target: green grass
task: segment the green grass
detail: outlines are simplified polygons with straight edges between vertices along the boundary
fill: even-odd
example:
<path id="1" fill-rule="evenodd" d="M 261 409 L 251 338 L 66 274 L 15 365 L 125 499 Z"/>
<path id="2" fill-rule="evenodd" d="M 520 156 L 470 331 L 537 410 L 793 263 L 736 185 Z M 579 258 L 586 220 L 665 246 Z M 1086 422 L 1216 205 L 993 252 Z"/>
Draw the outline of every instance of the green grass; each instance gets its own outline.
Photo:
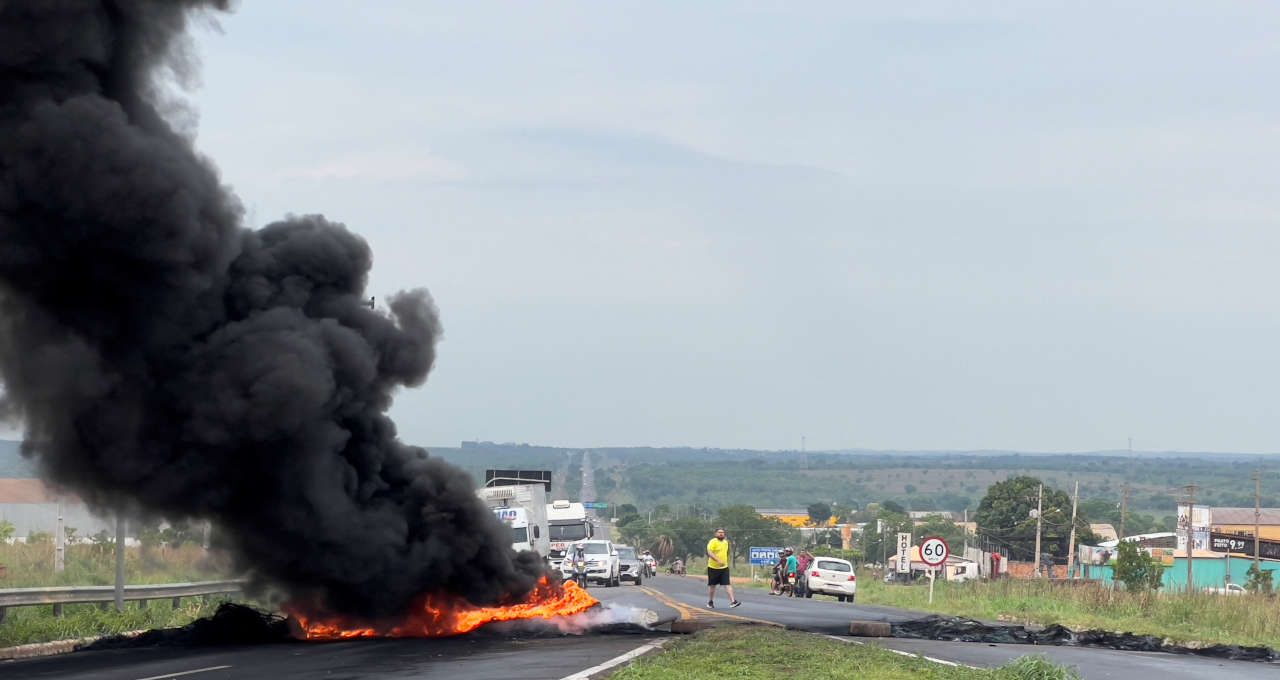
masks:
<path id="1" fill-rule="evenodd" d="M 148 603 L 128 602 L 124 612 L 104 611 L 92 604 L 65 605 L 63 617 L 54 617 L 52 606 L 9 608 L 5 622 L 0 625 L 0 646 L 105 635 L 150 628 L 181 626 L 197 618 L 211 614 L 222 600 L 203 603 L 199 597 L 181 599 L 179 609 L 173 610 L 169 599 Z M 89 545 L 67 546 L 64 572 L 53 573 L 53 543 L 41 545 L 0 544 L 0 563 L 4 568 L 0 588 L 114 585 L 115 559 L 111 550 Z M 130 548 L 126 550 L 125 578 L 126 584 L 155 584 L 227 579 L 234 577 L 226 557 L 191 544 L 178 548 Z"/>
<path id="2" fill-rule="evenodd" d="M 994 621 L 1002 619 L 1043 625 L 1060 624 L 1075 629 L 1092 629 L 1153 635 L 1181 642 L 1193 641 L 1280 647 L 1280 611 L 1274 598 L 1255 594 L 1229 597 L 1209 594 L 1179 594 L 1130 593 L 1097 585 L 1011 579 L 962 583 L 936 582 L 933 605 L 928 604 L 928 582 L 918 585 L 888 585 L 866 573 L 859 572 L 858 601 Z"/>
<path id="3" fill-rule="evenodd" d="M 116 634 L 130 631 L 181 626 L 201 617 L 211 615 L 226 598 L 215 598 L 206 604 L 200 597 L 182 598 L 179 609 L 172 609 L 170 601 L 127 602 L 123 613 L 109 608 L 106 612 L 91 604 L 64 604 L 64 617 L 54 617 L 50 606 L 10 608 L 5 623 L 0 624 L 0 647 L 32 643 Z"/>
<path id="4" fill-rule="evenodd" d="M 974 669 L 941 665 L 916 657 L 905 657 L 877 647 L 848 644 L 812 634 L 742 626 L 724 626 L 682 639 L 668 646 L 664 652 L 634 662 L 611 676 L 611 680 L 713 680 L 717 679 L 772 680 L 779 678 L 803 678 L 810 680 L 1077 680 L 1078 676 L 1068 669 L 1054 665 L 1043 658 L 1023 657 L 999 669 Z"/>

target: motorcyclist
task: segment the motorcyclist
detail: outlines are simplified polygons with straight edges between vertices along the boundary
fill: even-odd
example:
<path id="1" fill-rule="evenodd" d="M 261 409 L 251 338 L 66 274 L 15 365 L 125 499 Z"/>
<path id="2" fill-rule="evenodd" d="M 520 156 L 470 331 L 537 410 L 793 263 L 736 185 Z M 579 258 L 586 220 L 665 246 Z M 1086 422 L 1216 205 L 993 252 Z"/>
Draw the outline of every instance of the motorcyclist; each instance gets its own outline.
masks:
<path id="1" fill-rule="evenodd" d="M 799 571 L 799 563 L 793 549 L 789 547 L 785 551 L 786 557 L 786 561 L 784 569 L 784 582 L 790 586 L 787 590 L 789 596 L 795 597 L 795 588 Z"/>
<path id="2" fill-rule="evenodd" d="M 570 573 L 573 579 L 578 581 L 581 586 L 586 586 L 586 563 L 585 546 L 579 543 L 575 545 L 570 561 L 571 569 Z"/>
<path id="3" fill-rule="evenodd" d="M 807 582 L 808 569 L 815 559 L 813 555 L 807 550 L 802 550 L 798 556 L 798 562 L 797 581 L 796 585 L 797 591 L 796 596 L 801 597 L 806 596 L 808 587 Z"/>

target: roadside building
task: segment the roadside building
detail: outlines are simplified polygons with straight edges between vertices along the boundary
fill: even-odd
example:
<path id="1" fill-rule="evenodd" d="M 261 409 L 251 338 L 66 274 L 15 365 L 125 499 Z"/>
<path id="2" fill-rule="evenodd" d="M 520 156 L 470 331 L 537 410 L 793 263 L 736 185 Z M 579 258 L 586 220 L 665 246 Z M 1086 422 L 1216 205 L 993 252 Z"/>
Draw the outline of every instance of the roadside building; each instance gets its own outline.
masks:
<path id="1" fill-rule="evenodd" d="M 1234 507 L 1220 508 L 1210 508 L 1210 517 L 1211 533 L 1217 533 L 1252 537 L 1255 529 L 1255 509 L 1251 507 L 1245 508 Z M 1280 541 L 1280 508 L 1260 508 L 1257 522 L 1259 539 Z"/>
<path id="2" fill-rule="evenodd" d="M 25 542 L 27 536 L 34 532 L 53 533 L 57 525 L 59 494 L 39 479 L 29 478 L 0 478 L 0 521 L 7 521 L 14 525 L 13 539 L 19 542 Z M 103 530 L 114 531 L 114 521 L 96 516 L 78 497 L 64 493 L 61 498 L 64 527 L 74 528 L 76 537 L 84 538 Z"/>
<path id="3" fill-rule="evenodd" d="M 755 512 L 764 517 L 774 518 L 794 527 L 803 527 L 811 524 L 807 509 L 767 508 L 755 508 Z"/>
<path id="4" fill-rule="evenodd" d="M 978 562 L 951 553 L 947 558 L 944 564 L 937 568 L 937 578 L 952 581 L 962 581 L 980 578 L 980 570 Z M 922 578 L 927 578 L 927 573 L 931 567 L 923 562 L 920 557 L 919 546 L 912 546 L 910 550 L 910 575 L 897 574 L 897 562 L 899 557 L 895 554 L 890 556 L 888 560 L 889 564 L 887 573 L 891 580 L 896 579 L 901 580 L 905 577 L 911 580 Z"/>
<path id="5" fill-rule="evenodd" d="M 1110 541 L 1119 539 L 1118 534 L 1114 526 L 1108 523 L 1096 523 L 1089 525 L 1091 532 L 1099 537 L 1103 541 Z"/>

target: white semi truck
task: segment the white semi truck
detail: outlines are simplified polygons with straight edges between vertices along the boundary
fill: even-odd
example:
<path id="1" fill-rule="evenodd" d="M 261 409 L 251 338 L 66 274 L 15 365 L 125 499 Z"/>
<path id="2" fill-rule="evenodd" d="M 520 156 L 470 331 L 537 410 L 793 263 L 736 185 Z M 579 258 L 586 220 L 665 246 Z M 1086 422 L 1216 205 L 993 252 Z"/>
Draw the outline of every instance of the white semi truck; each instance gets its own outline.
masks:
<path id="1" fill-rule="evenodd" d="M 476 493 L 495 514 L 501 520 L 511 527 L 513 549 L 517 551 L 532 550 L 545 559 L 550 558 L 551 548 L 546 499 L 546 490 L 542 484 L 517 485 L 480 488 Z"/>
<path id="2" fill-rule="evenodd" d="M 583 504 L 571 502 L 567 500 L 554 500 L 546 509 L 550 532 L 550 561 L 552 568 L 559 569 L 569 546 L 574 542 L 592 538 L 594 534 L 593 525 Z"/>

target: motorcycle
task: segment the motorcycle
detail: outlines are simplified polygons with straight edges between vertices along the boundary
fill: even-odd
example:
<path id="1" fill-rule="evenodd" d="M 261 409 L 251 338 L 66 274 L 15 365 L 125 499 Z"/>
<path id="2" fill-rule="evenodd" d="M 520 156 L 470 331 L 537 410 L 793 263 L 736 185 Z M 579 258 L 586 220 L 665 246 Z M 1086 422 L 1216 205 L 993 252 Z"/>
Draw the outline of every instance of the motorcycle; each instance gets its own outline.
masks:
<path id="1" fill-rule="evenodd" d="M 572 580 L 574 580 L 580 588 L 586 589 L 588 584 L 587 575 L 587 567 L 585 559 L 579 559 L 572 562 L 573 569 Z"/>

